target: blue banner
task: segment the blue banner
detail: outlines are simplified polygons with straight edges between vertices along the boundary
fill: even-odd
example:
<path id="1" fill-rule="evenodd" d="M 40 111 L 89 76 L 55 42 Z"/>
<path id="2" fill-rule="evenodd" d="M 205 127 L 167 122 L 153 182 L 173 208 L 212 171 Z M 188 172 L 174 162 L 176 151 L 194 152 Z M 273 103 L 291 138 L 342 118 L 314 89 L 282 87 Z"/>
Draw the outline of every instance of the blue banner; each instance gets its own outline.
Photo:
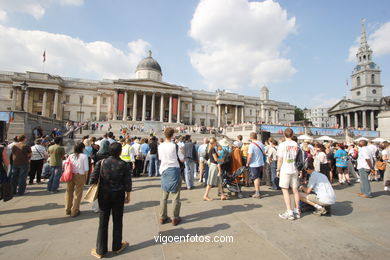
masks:
<path id="1" fill-rule="evenodd" d="M 287 128 L 288 128 L 292 129 L 295 134 L 296 135 L 300 135 L 304 134 L 304 127 L 290 126 L 291 127 L 286 126 L 272 125 L 261 125 L 260 128 L 262 131 L 266 131 L 275 134 L 283 134 L 284 130 Z"/>
<path id="2" fill-rule="evenodd" d="M 317 136 L 325 136 L 323 135 L 332 136 L 343 136 L 344 134 L 344 130 L 342 129 L 321 128 L 311 127 L 312 128 L 308 128 L 308 134 L 311 134 Z"/>
<path id="3" fill-rule="evenodd" d="M 354 137 L 366 137 L 375 138 L 379 137 L 379 132 L 377 131 L 361 130 L 351 130 L 354 135 Z"/>

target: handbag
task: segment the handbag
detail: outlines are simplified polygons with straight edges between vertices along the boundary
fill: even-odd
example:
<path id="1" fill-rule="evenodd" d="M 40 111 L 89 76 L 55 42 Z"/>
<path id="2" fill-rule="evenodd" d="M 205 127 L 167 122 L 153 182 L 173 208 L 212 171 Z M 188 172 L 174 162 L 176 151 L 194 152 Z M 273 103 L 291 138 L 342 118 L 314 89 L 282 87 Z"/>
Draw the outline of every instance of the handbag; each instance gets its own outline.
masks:
<path id="1" fill-rule="evenodd" d="M 61 182 L 68 182 L 72 180 L 73 176 L 73 170 L 72 163 L 69 156 L 65 162 L 64 165 L 64 170 L 60 179 Z"/>
<path id="2" fill-rule="evenodd" d="M 92 184 L 87 191 L 84 197 L 84 200 L 88 202 L 93 203 L 96 199 L 97 201 L 98 195 L 99 186 L 100 180 L 100 176 L 102 173 L 104 158 L 101 162 L 99 176 L 97 184 Z"/>

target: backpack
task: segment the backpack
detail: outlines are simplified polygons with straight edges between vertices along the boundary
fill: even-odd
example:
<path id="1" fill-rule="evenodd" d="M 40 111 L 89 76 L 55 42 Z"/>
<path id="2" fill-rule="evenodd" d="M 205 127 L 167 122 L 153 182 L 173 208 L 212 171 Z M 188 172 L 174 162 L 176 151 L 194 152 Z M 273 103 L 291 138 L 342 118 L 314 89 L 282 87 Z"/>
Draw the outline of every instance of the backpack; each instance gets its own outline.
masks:
<path id="1" fill-rule="evenodd" d="M 207 155 L 208 145 L 206 145 L 205 149 L 200 153 L 200 157 L 204 158 L 205 159 Z"/>
<path id="2" fill-rule="evenodd" d="M 298 148 L 296 157 L 295 162 L 295 166 L 299 172 L 307 168 L 308 164 L 308 157 L 307 155 L 302 149 Z"/>
<path id="3" fill-rule="evenodd" d="M 223 164 L 225 164 L 230 163 L 232 158 L 231 154 L 232 153 L 227 150 L 229 149 L 224 149 L 225 152 L 223 158 Z"/>

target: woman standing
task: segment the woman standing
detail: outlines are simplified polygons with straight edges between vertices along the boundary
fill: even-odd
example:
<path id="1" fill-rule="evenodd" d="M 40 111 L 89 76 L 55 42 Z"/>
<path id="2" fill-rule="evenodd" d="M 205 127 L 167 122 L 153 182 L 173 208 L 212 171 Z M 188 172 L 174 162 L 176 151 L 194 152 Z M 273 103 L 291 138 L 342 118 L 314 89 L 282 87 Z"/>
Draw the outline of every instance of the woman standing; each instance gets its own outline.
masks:
<path id="1" fill-rule="evenodd" d="M 98 201 L 100 210 L 99 223 L 96 248 L 92 249 L 91 254 L 97 258 L 102 258 L 108 251 L 107 245 L 108 241 L 108 227 L 110 215 L 112 211 L 113 223 L 113 230 L 112 249 L 114 253 L 120 253 L 129 245 L 127 241 L 122 242 L 123 214 L 124 204 L 130 203 L 130 193 L 132 189 L 131 170 L 129 164 L 120 159 L 122 148 L 121 143 L 114 143 L 109 146 L 109 157 L 96 163 L 95 169 L 91 179 L 91 184 L 95 184 L 99 183 Z"/>
<path id="2" fill-rule="evenodd" d="M 48 156 L 46 149 L 42 144 L 42 138 L 41 140 L 40 138 L 35 140 L 35 145 L 31 147 L 32 154 L 30 163 L 29 184 L 33 184 L 33 182 L 36 175 L 36 181 L 39 185 L 41 182 L 41 177 L 43 165 Z"/>
<path id="3" fill-rule="evenodd" d="M 72 179 L 67 183 L 66 193 L 65 195 L 66 215 L 70 215 L 72 217 L 77 217 L 80 213 L 80 202 L 82 197 L 83 189 L 85 183 L 85 179 L 89 169 L 88 159 L 87 155 L 83 153 L 85 146 L 81 141 L 80 143 L 76 144 L 74 148 L 74 153 L 70 155 L 68 159 L 69 159 L 72 165 L 73 175 Z"/>
<path id="4" fill-rule="evenodd" d="M 386 162 L 386 165 L 383 179 L 384 181 L 384 190 L 386 191 L 390 191 L 390 146 L 388 142 L 384 142 L 383 145 L 382 158 L 383 162 Z"/>
<path id="5" fill-rule="evenodd" d="M 315 158 L 319 163 L 320 165 L 320 173 L 321 173 L 327 176 L 328 180 L 330 180 L 330 175 L 329 177 L 330 172 L 329 171 L 329 167 L 326 154 L 325 153 L 325 149 L 324 145 L 317 143 L 315 146 L 316 153 Z"/>
<path id="6" fill-rule="evenodd" d="M 208 196 L 210 191 L 213 186 L 218 186 L 218 190 L 221 196 L 220 195 L 221 200 L 226 200 L 227 198 L 224 194 L 223 188 L 222 185 L 222 179 L 221 174 L 218 169 L 218 155 L 216 149 L 217 143 L 216 138 L 212 137 L 211 139 L 210 137 L 209 148 L 206 158 L 209 160 L 209 174 L 207 182 L 206 190 L 204 195 L 203 198 L 205 201 L 209 201 L 213 200 Z"/>

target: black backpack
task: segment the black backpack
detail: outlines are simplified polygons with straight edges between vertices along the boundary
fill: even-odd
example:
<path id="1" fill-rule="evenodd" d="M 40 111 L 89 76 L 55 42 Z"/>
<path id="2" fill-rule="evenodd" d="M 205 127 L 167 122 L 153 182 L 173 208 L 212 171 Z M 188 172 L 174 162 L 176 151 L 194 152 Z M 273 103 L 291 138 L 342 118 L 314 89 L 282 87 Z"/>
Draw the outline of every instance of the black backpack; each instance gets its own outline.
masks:
<path id="1" fill-rule="evenodd" d="M 303 150 L 298 147 L 297 153 L 295 161 L 295 165 L 298 171 L 302 171 L 302 170 L 306 169 L 308 163 L 308 159 L 306 154 Z"/>
<path id="2" fill-rule="evenodd" d="M 231 157 L 231 152 L 228 151 L 228 149 L 224 149 L 225 153 L 223 159 L 223 164 L 225 164 L 230 163 L 232 158 Z"/>

